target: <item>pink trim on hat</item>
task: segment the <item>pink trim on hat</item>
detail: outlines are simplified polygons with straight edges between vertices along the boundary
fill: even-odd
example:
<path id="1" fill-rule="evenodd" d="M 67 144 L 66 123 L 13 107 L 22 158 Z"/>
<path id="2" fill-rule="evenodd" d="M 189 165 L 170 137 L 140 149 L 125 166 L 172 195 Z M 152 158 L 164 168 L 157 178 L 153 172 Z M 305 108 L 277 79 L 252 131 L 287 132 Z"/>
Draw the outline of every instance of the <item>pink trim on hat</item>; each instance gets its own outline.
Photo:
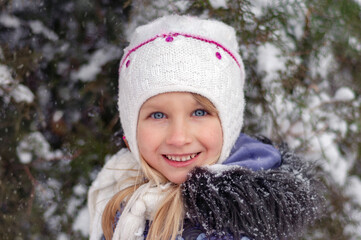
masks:
<path id="1" fill-rule="evenodd" d="M 187 37 L 203 41 L 209 43 L 214 44 L 219 47 L 221 48 L 231 56 L 235 61 L 237 65 L 241 68 L 241 66 L 237 59 L 236 58 L 232 53 L 232 52 L 222 45 L 215 41 L 211 40 L 209 40 L 205 38 L 199 36 L 195 36 L 188 34 L 179 34 L 185 37 Z"/>
<path id="2" fill-rule="evenodd" d="M 141 47 L 161 37 L 165 38 L 166 37 L 176 37 L 180 35 L 188 38 L 192 38 L 198 40 L 216 45 L 216 46 L 221 48 L 231 56 L 239 67 L 241 68 L 241 65 L 236 58 L 232 53 L 232 52 L 225 47 L 219 43 L 215 41 L 206 39 L 202 37 L 189 34 L 177 33 L 168 33 L 170 34 L 166 34 L 158 35 L 146 41 L 131 49 L 127 54 L 121 63 L 118 71 L 120 72 L 121 69 L 124 64 L 125 60 L 129 57 L 129 55 L 137 50 Z"/>

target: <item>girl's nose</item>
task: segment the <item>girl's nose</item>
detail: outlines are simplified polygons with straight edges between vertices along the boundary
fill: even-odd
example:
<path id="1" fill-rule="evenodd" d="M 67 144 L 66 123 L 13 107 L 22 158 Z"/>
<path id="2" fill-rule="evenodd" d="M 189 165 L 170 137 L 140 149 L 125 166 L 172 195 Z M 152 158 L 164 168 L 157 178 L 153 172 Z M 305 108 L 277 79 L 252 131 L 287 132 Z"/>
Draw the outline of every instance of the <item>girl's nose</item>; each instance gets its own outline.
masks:
<path id="1" fill-rule="evenodd" d="M 177 146 L 181 146 L 190 143 L 192 140 L 191 133 L 190 135 L 190 130 L 183 121 L 178 121 L 174 123 L 168 128 L 168 132 L 166 142 L 167 144 Z"/>

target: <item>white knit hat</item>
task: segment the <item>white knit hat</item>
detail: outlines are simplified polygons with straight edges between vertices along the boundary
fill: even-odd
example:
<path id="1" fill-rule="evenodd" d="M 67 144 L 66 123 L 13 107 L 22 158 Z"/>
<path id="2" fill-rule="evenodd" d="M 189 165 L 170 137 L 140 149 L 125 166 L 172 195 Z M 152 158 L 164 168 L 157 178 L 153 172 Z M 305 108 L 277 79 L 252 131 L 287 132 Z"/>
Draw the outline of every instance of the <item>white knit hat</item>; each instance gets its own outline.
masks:
<path id="1" fill-rule="evenodd" d="M 135 157 L 139 162 L 139 153 L 136 136 L 137 123 L 139 111 L 143 103 L 149 98 L 158 94 L 169 92 L 188 92 L 200 94 L 210 100 L 218 110 L 223 133 L 223 146 L 218 163 L 222 163 L 228 156 L 240 132 L 243 122 L 243 115 L 245 103 L 243 90 L 245 75 L 243 63 L 238 51 L 238 46 L 234 29 L 224 23 L 214 20 L 205 20 L 189 16 L 172 15 L 163 17 L 137 28 L 131 37 L 129 46 L 125 50 L 119 66 L 119 108 L 121 123 L 130 148 Z"/>

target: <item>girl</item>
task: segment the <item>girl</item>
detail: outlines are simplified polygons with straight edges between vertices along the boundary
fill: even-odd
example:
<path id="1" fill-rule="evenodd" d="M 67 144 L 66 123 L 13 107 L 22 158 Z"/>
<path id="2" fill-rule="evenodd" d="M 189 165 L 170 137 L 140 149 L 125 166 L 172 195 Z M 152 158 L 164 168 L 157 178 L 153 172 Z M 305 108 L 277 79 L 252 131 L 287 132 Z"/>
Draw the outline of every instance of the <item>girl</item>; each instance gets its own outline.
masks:
<path id="1" fill-rule="evenodd" d="M 194 239 L 295 239 L 307 225 L 315 220 L 321 210 L 318 206 L 321 198 L 316 192 L 317 184 L 306 165 L 282 146 L 277 150 L 267 139 L 256 140 L 240 133 L 245 102 L 243 92 L 245 73 L 242 60 L 238 52 L 238 46 L 234 29 L 216 20 L 204 20 L 193 17 L 172 15 L 161 18 L 136 29 L 120 63 L 119 72 L 119 108 L 121 122 L 129 149 L 123 149 L 108 161 L 90 188 L 88 201 L 91 220 L 90 239 L 145 239 L 157 240 Z"/>

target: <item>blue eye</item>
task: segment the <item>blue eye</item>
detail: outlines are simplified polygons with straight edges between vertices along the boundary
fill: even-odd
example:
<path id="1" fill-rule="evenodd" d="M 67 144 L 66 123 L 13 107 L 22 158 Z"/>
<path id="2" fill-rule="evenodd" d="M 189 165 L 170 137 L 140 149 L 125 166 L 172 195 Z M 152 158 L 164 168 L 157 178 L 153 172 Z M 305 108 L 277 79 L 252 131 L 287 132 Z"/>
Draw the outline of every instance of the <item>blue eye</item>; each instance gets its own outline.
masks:
<path id="1" fill-rule="evenodd" d="M 207 112 L 205 110 L 201 109 L 198 109 L 194 111 L 192 115 L 195 116 L 199 117 L 207 115 Z"/>
<path id="2" fill-rule="evenodd" d="M 155 112 L 150 115 L 150 116 L 155 119 L 161 119 L 165 117 L 165 114 L 164 114 L 160 112 Z"/>

